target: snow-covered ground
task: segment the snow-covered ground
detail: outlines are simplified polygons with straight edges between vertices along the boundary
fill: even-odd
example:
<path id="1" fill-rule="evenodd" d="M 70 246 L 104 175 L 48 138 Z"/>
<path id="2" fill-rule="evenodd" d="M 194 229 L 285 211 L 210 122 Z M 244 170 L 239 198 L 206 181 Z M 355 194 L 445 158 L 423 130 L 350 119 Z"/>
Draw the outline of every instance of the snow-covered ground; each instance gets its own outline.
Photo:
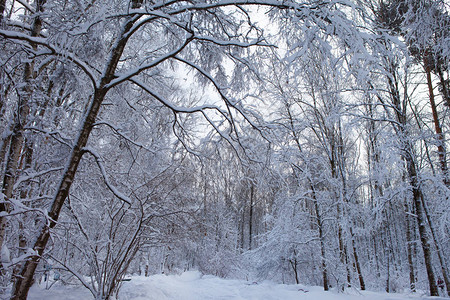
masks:
<path id="1" fill-rule="evenodd" d="M 223 300 L 227 299 L 246 300 L 368 300 L 393 300 L 446 299 L 437 297 L 428 297 L 418 294 L 393 294 L 370 292 L 362 292 L 351 290 L 344 293 L 338 293 L 334 291 L 325 292 L 319 287 L 309 287 L 298 285 L 290 285 L 276 284 L 268 281 L 255 283 L 239 280 L 227 280 L 208 275 L 202 275 L 198 272 L 187 272 L 180 275 L 155 275 L 150 277 L 134 276 L 131 281 L 124 283 L 119 296 L 119 300 Z M 29 300 L 75 300 L 92 299 L 90 293 L 82 287 L 77 288 L 55 285 L 48 290 L 45 289 L 45 285 L 35 286 L 30 290 Z"/>

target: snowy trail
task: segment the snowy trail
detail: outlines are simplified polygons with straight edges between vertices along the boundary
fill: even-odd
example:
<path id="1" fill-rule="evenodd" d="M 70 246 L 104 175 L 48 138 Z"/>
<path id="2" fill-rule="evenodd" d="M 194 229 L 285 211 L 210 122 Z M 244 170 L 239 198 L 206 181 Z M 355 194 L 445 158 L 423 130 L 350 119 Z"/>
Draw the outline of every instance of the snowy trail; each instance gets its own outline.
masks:
<path id="1" fill-rule="evenodd" d="M 392 294 L 372 292 L 361 292 L 354 290 L 345 293 L 325 292 L 319 287 L 307 287 L 300 285 L 290 285 L 276 284 L 268 281 L 256 284 L 240 280 L 227 280 L 208 275 L 203 276 L 198 272 L 187 272 L 180 275 L 155 275 L 150 277 L 134 276 L 131 281 L 124 283 L 119 296 L 119 300 L 245 300 L 386 300 L 429 299 L 437 300 L 447 298 L 431 297 L 421 297 L 417 294 Z M 60 286 L 55 286 L 46 291 L 43 287 L 34 286 L 30 292 L 29 300 L 72 300 L 93 299 L 87 290 L 81 287 L 77 288 Z"/>
<path id="2" fill-rule="evenodd" d="M 244 281 L 232 280 L 225 280 L 210 276 L 202 276 L 197 272 L 188 272 L 178 276 L 171 276 L 157 275 L 150 278 L 140 277 L 133 278 L 134 284 L 129 284 L 125 283 L 121 292 L 121 299 L 128 300 L 151 300 L 174 299 L 196 300 L 201 299 L 234 299 L 238 300 L 257 299 L 289 299 L 298 298 L 299 293 L 297 287 L 276 285 L 263 283 L 258 285 L 252 285 Z"/>

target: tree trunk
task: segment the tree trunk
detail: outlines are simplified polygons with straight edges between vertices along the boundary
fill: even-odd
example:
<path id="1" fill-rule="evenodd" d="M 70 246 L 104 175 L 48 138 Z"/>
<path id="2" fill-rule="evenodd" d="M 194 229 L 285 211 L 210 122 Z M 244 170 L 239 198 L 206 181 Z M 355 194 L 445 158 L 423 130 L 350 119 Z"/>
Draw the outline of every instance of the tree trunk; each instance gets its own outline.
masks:
<path id="1" fill-rule="evenodd" d="M 249 245 L 248 250 L 251 250 L 252 248 L 252 243 L 253 219 L 253 215 L 254 197 L 254 186 L 253 182 L 251 182 L 250 191 L 250 196 L 249 215 Z"/>
<path id="2" fill-rule="evenodd" d="M 3 180 L 4 176 L 3 171 L 4 169 L 3 164 L 6 157 L 6 154 L 9 148 L 11 138 L 11 134 L 6 135 L 8 136 L 2 137 L 2 143 L 0 147 L 0 173 L 2 181 L 1 180 L 2 187 L 3 185 Z"/>
<path id="3" fill-rule="evenodd" d="M 440 81 L 442 92 L 442 97 L 443 97 L 446 104 L 446 105 L 450 107 L 450 95 L 446 81 L 444 77 L 444 74 L 440 65 L 438 65 L 437 68 L 437 70 Z"/>
<path id="4" fill-rule="evenodd" d="M 33 256 L 26 261 L 18 277 L 13 290 L 13 294 L 11 299 L 26 299 L 28 291 L 31 286 L 34 273 L 50 236 L 50 230 L 55 227 L 61 209 L 67 197 L 77 169 L 83 153 L 82 149 L 86 144 L 93 125 L 101 104 L 107 91 L 102 89 L 96 89 L 93 101 L 83 125 L 79 136 L 73 148 L 68 165 L 65 171 L 59 187 L 53 201 L 52 207 L 48 213 L 50 220 L 49 225 L 44 225 L 39 236 L 34 244 L 33 249 L 39 254 Z"/>
<path id="5" fill-rule="evenodd" d="M 14 183 L 16 175 L 20 153 L 22 149 L 23 139 L 23 123 L 19 121 L 16 121 L 10 144 L 8 158 L 7 156 L 6 168 L 3 180 L 2 192 L 5 197 L 5 201 L 12 197 Z M 7 223 L 7 217 L 3 216 L 0 216 L 0 248 L 2 247 L 5 240 L 6 227 Z M 8 202 L 4 202 L 0 204 L 0 213 L 8 213 L 10 209 Z M 21 110 L 18 111 L 22 116 Z M 24 112 L 23 115 L 27 115 Z"/>
<path id="6" fill-rule="evenodd" d="M 387 269 L 386 284 L 385 289 L 387 293 L 390 293 L 390 250 L 386 250 L 387 254 L 386 253 L 387 263 Z"/>
<path id="7" fill-rule="evenodd" d="M 371 207 L 375 208 L 376 204 L 375 199 L 379 198 L 383 198 L 384 195 L 382 183 L 378 178 L 378 174 L 377 168 L 380 163 L 380 151 L 376 129 L 375 115 L 374 114 L 372 97 L 368 97 L 367 114 L 369 118 L 367 126 L 368 134 L 368 143 L 367 152 L 369 177 L 370 199 Z M 378 278 L 381 278 L 379 257 L 377 248 L 377 240 L 376 235 L 373 238 L 374 256 L 376 268 L 376 273 Z M 383 233 L 387 235 L 390 234 L 384 225 L 378 233 L 383 244 Z M 383 210 L 382 215 L 385 215 L 387 224 L 390 221 L 387 213 Z M 383 254 L 379 254 L 381 258 L 387 251 L 382 250 Z M 388 277 L 386 281 L 390 281 Z M 390 289 L 387 286 L 387 291 Z"/>
<path id="8" fill-rule="evenodd" d="M 387 71 L 393 76 L 387 76 L 388 85 L 398 124 L 396 128 L 397 133 L 402 141 L 403 159 L 406 164 L 406 169 L 413 196 L 413 204 L 416 211 L 420 239 L 423 252 L 431 296 L 438 296 L 438 290 L 436 285 L 435 276 L 432 266 L 432 262 L 430 240 L 426 228 L 426 217 L 425 217 L 422 204 L 423 200 L 423 194 L 419 183 L 418 176 L 414 159 L 414 147 L 408 139 L 409 136 L 406 127 L 407 123 L 406 112 L 406 98 L 402 104 L 400 98 L 400 94 L 398 84 L 396 80 L 395 66 L 391 65 Z"/>
<path id="9" fill-rule="evenodd" d="M 50 211 L 48 212 L 49 220 L 48 224 L 44 224 L 38 237 L 32 249 L 38 254 L 27 259 L 14 285 L 11 300 L 25 300 L 33 281 L 34 274 L 50 236 L 50 230 L 55 227 L 57 221 L 62 207 L 69 193 L 70 188 L 73 182 L 78 166 L 84 153 L 83 149 L 86 145 L 102 103 L 108 90 L 105 86 L 113 79 L 114 73 L 129 37 L 124 37 L 132 27 L 133 24 L 137 21 L 138 17 L 129 17 L 125 22 L 121 36 L 118 37 L 118 41 L 113 49 L 102 78 L 98 87 L 95 87 L 92 101 L 85 115 L 85 118 L 81 125 L 80 131 L 72 149 L 67 165 L 58 188 L 55 194 Z"/>
<path id="10" fill-rule="evenodd" d="M 23 133 L 25 124 L 27 123 L 27 119 L 30 112 L 29 102 L 32 92 L 31 80 L 34 76 L 33 72 L 34 66 L 34 61 L 25 63 L 24 74 L 25 87 L 19 98 L 18 109 L 18 113 L 15 119 L 9 147 L 9 151 L 6 163 L 6 169 L 3 181 L 2 190 L 6 200 L 12 197 L 14 184 L 19 163 L 20 154 L 22 150 L 24 139 Z M 33 20 L 33 24 L 31 32 L 31 36 L 36 37 L 40 34 L 42 27 L 42 21 L 38 14 Z M 0 250 L 5 240 L 5 232 L 7 221 L 6 217 L 2 216 L 0 218 Z M 36 11 L 41 12 L 43 11 L 43 6 L 47 0 L 36 0 Z M 8 203 L 0 203 L 0 212 L 7 213 L 10 208 Z M 32 45 L 34 49 L 37 49 L 36 45 Z"/>
<path id="11" fill-rule="evenodd" d="M 411 231 L 413 227 L 411 225 L 411 217 L 409 213 L 408 212 L 408 206 L 406 202 L 405 205 L 405 211 L 406 217 L 405 215 L 406 223 L 406 230 L 407 250 L 407 254 L 409 271 L 410 291 L 412 292 L 416 292 L 416 282 L 414 266 L 413 259 L 414 255 L 413 254 L 413 244 L 411 243 L 415 243 L 412 237 Z"/>
<path id="12" fill-rule="evenodd" d="M 438 155 L 440 166 L 443 176 L 443 180 L 445 184 L 449 187 L 450 183 L 448 179 L 448 171 L 446 157 L 445 141 L 441 126 L 439 121 L 437 109 L 435 102 L 435 100 L 432 82 L 431 75 L 431 70 L 430 66 L 426 57 L 425 56 L 424 61 L 428 89 L 430 104 L 432 112 L 436 135 L 437 135 L 437 145 Z"/>
<path id="13" fill-rule="evenodd" d="M 293 260 L 289 260 L 289 261 L 294 272 L 296 284 L 299 284 L 300 283 L 298 275 L 298 271 L 297 267 L 298 263 L 296 258 L 294 257 L 294 259 Z M 294 250 L 294 256 L 296 255 L 296 253 Z"/>
<path id="14" fill-rule="evenodd" d="M 437 146 L 438 150 L 438 154 L 441 171 L 442 171 L 444 184 L 448 187 L 450 187 L 450 183 L 448 175 L 448 169 L 446 157 L 445 140 L 440 123 L 436 106 L 431 76 L 431 67 L 428 61 L 428 56 L 424 56 L 424 66 L 426 74 L 430 103 L 438 142 Z M 429 214 L 426 205 L 424 198 L 422 203 L 425 215 L 429 225 L 435 247 L 436 247 L 437 252 L 448 295 L 450 296 L 450 280 L 442 251 L 436 236 L 432 220 Z M 448 92 L 443 73 L 439 65 L 437 67 L 437 71 L 440 79 L 442 95 L 448 105 L 450 101 L 448 98 Z"/>
<path id="15" fill-rule="evenodd" d="M 243 252 L 245 248 L 245 212 L 245 204 L 242 208 L 241 221 L 239 222 L 240 224 L 240 248 Z"/>
<path id="16" fill-rule="evenodd" d="M 323 223 L 321 214 L 319 209 L 319 205 L 317 200 L 315 188 L 312 181 L 309 178 L 309 183 L 312 193 L 312 198 L 314 203 L 314 207 L 316 218 L 316 222 L 318 230 L 321 250 L 321 259 L 322 269 L 323 285 L 324 291 L 329 291 L 328 273 L 326 261 L 326 256 L 325 239 L 323 231 Z M 300 143 L 299 138 L 295 129 L 292 115 L 288 104 L 286 107 L 293 136 L 298 149 L 299 153 L 302 153 L 302 148 Z"/>
<path id="17" fill-rule="evenodd" d="M 365 290 L 365 283 L 362 274 L 359 260 L 358 258 L 356 246 L 353 231 L 351 226 L 350 228 L 350 232 L 352 239 L 353 254 L 356 268 L 357 274 L 358 272 L 358 277 L 360 285 L 361 290 Z"/>
<path id="18" fill-rule="evenodd" d="M 413 202 L 416 210 L 419 233 L 421 243 L 424 256 L 425 264 L 429 283 L 430 293 L 431 296 L 439 296 L 438 289 L 436 283 L 436 278 L 433 270 L 432 263 L 430 240 L 426 227 L 427 220 L 424 212 L 423 201 L 423 195 L 418 181 L 416 167 L 411 154 L 412 148 L 408 142 L 407 146 L 407 150 L 404 157 L 407 165 L 408 174 L 413 195 Z"/>
<path id="19" fill-rule="evenodd" d="M 25 254 L 26 249 L 28 242 L 24 230 L 23 220 L 19 220 L 19 224 L 18 229 L 19 233 L 18 248 L 18 256 Z M 25 159 L 25 164 L 20 168 L 24 170 L 30 169 L 32 165 L 33 147 L 27 139 L 24 140 L 25 148 L 22 160 Z M 28 189 L 24 186 L 20 192 L 20 199 L 26 199 L 29 195 L 32 188 Z M 20 265 L 17 265 L 13 271 L 13 277 L 14 279 L 20 270 Z"/>
<path id="20" fill-rule="evenodd" d="M 437 235 L 436 235 L 434 226 L 426 205 L 425 199 L 424 198 L 422 204 L 423 206 L 425 215 L 428 222 L 433 241 L 435 246 L 441 268 L 442 273 L 448 296 L 450 296 L 450 280 L 448 271 L 445 260 L 445 256 L 443 252 L 440 244 L 438 240 L 437 239 Z"/>
<path id="21" fill-rule="evenodd" d="M 311 184 L 311 186 L 313 193 L 313 198 L 316 217 L 318 229 L 320 245 L 321 249 L 321 261 L 322 267 L 323 287 L 326 292 L 327 291 L 329 290 L 328 275 L 326 261 L 326 252 L 323 231 L 322 224 L 322 220 L 314 189 Z"/>
<path id="22" fill-rule="evenodd" d="M 6 6 L 6 0 L 0 0 L 0 27 L 3 23 L 3 17 Z"/>
<path id="23" fill-rule="evenodd" d="M 348 265 L 348 257 L 347 248 L 344 241 L 343 233 L 343 229 L 341 224 L 339 224 L 338 227 L 338 238 L 339 244 L 340 260 L 342 264 L 346 269 L 346 273 L 347 287 L 351 287 L 351 278 L 350 269 Z M 341 287 L 344 288 L 344 287 L 345 286 Z M 339 208 L 338 211 L 340 210 Z"/>

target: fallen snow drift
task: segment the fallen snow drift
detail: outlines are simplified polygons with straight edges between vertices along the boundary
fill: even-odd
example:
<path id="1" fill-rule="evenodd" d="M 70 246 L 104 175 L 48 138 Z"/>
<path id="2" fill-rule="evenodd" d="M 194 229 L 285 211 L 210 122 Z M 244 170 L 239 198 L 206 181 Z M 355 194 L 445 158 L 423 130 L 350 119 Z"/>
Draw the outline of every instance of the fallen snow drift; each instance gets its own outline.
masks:
<path id="1" fill-rule="evenodd" d="M 150 277 L 134 276 L 131 281 L 124 282 L 119 296 L 120 300 L 213 300 L 225 299 L 248 300 L 370 300 L 395 300 L 418 299 L 446 299 L 437 297 L 426 297 L 419 294 L 392 294 L 350 290 L 343 293 L 338 293 L 334 291 L 325 292 L 319 287 L 308 287 L 300 285 L 284 285 L 266 281 L 259 283 L 255 283 L 239 280 L 227 280 L 208 275 L 202 275 L 198 272 L 192 271 L 177 275 L 155 275 Z M 68 300 L 93 299 L 90 293 L 82 287 L 67 287 L 55 284 L 51 289 L 46 290 L 45 285 L 33 286 L 28 299 L 33 300 L 56 300 L 63 299 Z"/>

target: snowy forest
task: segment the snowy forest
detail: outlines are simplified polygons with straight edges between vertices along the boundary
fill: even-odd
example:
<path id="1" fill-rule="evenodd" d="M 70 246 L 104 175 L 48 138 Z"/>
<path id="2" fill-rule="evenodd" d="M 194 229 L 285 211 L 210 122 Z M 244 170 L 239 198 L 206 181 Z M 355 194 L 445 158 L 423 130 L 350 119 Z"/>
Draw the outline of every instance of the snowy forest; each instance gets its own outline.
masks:
<path id="1" fill-rule="evenodd" d="M 98 300 L 114 299 L 127 274 L 176 274 L 190 269 L 220 277 L 322 286 L 324 290 L 353 288 L 391 292 L 424 290 L 429 296 L 450 295 L 450 175 L 449 171 L 450 85 L 450 2 L 443 0 L 7 0 L 0 0 L 0 245 L 1 249 L 0 290 L 1 299 L 26 299 L 31 285 L 41 280 L 48 269 L 57 270 L 59 281 L 83 286 Z"/>

